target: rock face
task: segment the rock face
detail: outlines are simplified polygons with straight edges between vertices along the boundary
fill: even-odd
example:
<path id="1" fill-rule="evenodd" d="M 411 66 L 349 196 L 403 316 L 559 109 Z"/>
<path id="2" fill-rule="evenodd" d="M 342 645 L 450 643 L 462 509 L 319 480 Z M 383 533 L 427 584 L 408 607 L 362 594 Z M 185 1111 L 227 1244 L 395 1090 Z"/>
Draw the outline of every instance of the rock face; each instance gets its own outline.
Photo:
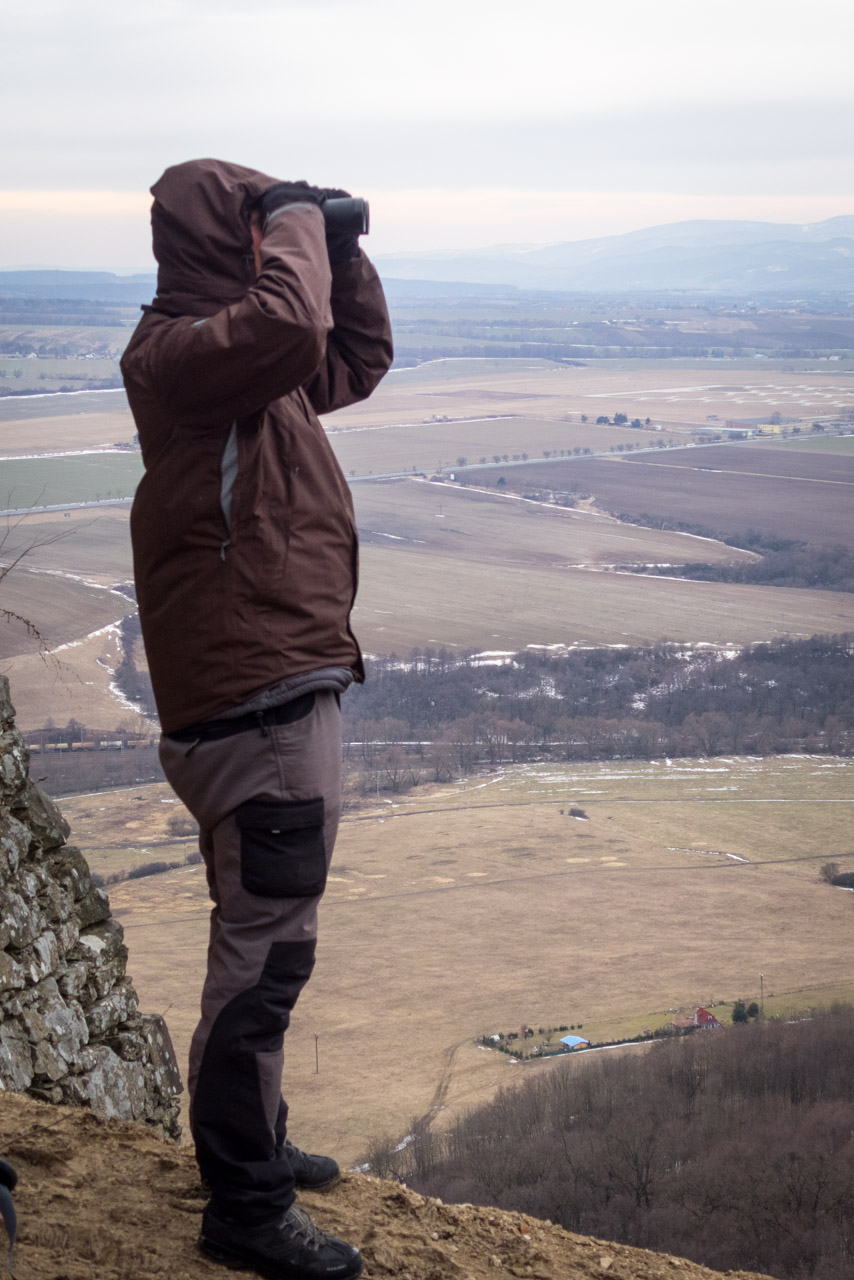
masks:
<path id="1" fill-rule="evenodd" d="M 92 884 L 86 860 L 78 849 L 67 843 L 69 828 L 56 806 L 29 777 L 27 749 L 15 726 L 7 678 L 0 676 L 0 1089 L 28 1093 L 47 1102 L 84 1104 L 103 1117 L 143 1121 L 165 1136 L 180 1137 L 177 1097 L 182 1085 L 168 1030 L 161 1016 L 139 1013 L 137 994 L 126 972 L 127 954 L 120 925 L 111 916 L 107 896 Z"/>

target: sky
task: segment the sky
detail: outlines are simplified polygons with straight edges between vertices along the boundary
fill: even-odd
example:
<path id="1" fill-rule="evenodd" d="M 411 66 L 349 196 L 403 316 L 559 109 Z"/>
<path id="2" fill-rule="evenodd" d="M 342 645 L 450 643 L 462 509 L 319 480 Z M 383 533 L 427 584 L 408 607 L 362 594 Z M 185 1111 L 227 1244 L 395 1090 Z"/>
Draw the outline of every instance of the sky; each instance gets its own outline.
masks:
<path id="1" fill-rule="evenodd" d="M 706 0 L 398 0 L 31 0 L 4 7 L 0 45 L 0 268 L 48 266 L 151 271 L 147 190 L 166 166 L 197 156 L 218 156 L 285 178 L 344 187 L 371 201 L 370 254 L 464 250 L 499 244 L 542 244 L 606 235 L 697 217 L 804 223 L 854 212 L 854 79 L 850 71 L 854 15 L 852 0 Z"/>

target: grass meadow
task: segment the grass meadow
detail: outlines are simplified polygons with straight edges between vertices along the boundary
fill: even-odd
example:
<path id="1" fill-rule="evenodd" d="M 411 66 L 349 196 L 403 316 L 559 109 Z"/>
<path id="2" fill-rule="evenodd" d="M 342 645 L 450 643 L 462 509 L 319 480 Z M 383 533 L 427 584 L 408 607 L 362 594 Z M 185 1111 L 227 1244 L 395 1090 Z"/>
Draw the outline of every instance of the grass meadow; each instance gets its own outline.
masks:
<path id="1" fill-rule="evenodd" d="M 3 462 L 2 501 L 5 507 L 16 509 L 94 501 L 112 498 L 132 498 L 143 471 L 141 455 L 135 452 L 94 453 L 81 456 L 71 455 L 33 459 L 9 458 Z"/>
<path id="2" fill-rule="evenodd" d="M 817 869 L 831 858 L 854 870 L 851 839 L 853 762 L 837 758 L 786 757 L 518 767 L 448 786 L 420 788 L 398 803 L 370 804 L 345 816 L 323 907 L 317 969 L 295 1012 L 286 1050 L 287 1088 L 295 1137 L 355 1160 L 373 1133 L 404 1133 L 411 1119 L 440 1104 L 439 1122 L 540 1065 L 518 1064 L 473 1043 L 481 1033 L 578 1023 L 592 1039 L 616 1039 L 663 1023 L 698 1004 L 724 1004 L 759 997 L 759 973 L 765 974 L 766 1012 L 786 1012 L 854 994 L 850 954 L 852 895 L 822 883 Z M 131 971 L 145 1008 L 165 1012 L 183 1062 L 196 1015 L 205 954 L 208 902 L 203 868 L 192 866 L 112 887 L 111 902 L 126 931 Z M 180 857 L 191 841 L 169 841 L 168 819 L 179 811 L 165 786 L 152 785 L 62 801 L 73 832 L 96 871 Z M 584 809 L 586 820 L 569 816 L 570 805 Z M 321 1070 L 315 1074 L 315 1034 Z"/>

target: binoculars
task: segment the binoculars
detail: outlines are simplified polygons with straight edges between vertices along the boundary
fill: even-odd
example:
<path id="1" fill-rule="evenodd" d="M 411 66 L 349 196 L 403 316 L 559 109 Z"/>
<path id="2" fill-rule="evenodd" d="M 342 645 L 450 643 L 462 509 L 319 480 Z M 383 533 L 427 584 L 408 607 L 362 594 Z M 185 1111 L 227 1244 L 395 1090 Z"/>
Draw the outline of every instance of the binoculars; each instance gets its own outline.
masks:
<path id="1" fill-rule="evenodd" d="M 343 198 L 326 198 L 321 207 L 328 233 L 362 236 L 369 233 L 369 205 L 367 200 L 353 197 Z"/>

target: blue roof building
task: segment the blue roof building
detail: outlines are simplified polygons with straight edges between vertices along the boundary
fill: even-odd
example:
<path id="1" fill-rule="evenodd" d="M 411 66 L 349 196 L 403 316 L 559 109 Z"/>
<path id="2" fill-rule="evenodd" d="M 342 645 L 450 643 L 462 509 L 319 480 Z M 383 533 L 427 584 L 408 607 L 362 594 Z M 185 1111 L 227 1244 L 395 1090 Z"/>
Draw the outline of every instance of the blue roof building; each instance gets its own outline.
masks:
<path id="1" fill-rule="evenodd" d="M 561 1038 L 560 1043 L 571 1049 L 574 1049 L 582 1045 L 589 1046 L 590 1042 L 588 1040 L 576 1035 L 568 1035 Z"/>

